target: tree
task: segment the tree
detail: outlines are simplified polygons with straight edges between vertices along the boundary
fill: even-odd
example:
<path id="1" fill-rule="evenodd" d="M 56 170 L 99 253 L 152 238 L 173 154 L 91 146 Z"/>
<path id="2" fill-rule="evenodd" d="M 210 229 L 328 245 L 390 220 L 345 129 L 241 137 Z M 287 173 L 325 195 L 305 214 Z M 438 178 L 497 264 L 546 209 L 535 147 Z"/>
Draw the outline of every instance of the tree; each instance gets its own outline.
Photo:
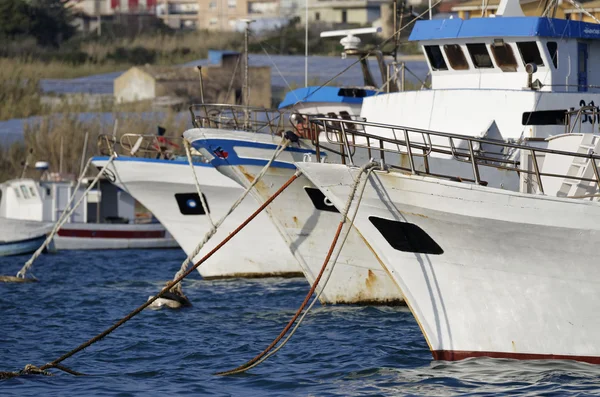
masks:
<path id="1" fill-rule="evenodd" d="M 30 28 L 30 6 L 24 0 L 0 0 L 0 36 L 12 38 L 16 36 L 29 34 Z"/>
<path id="2" fill-rule="evenodd" d="M 75 32 L 75 28 L 73 25 L 73 15 L 69 7 L 66 6 L 64 0 L 32 0 L 30 4 L 32 8 L 30 34 L 36 38 L 38 44 L 46 46 L 53 46 L 57 47 L 61 42 L 71 37 Z"/>
<path id="3" fill-rule="evenodd" d="M 57 46 L 63 41 L 71 37 L 75 32 L 75 28 L 73 25 L 73 16 L 69 7 L 66 6 L 63 0 L 0 0 L 0 36 L 4 36 L 13 39 L 19 36 L 33 36 L 39 44 L 45 46 Z"/>

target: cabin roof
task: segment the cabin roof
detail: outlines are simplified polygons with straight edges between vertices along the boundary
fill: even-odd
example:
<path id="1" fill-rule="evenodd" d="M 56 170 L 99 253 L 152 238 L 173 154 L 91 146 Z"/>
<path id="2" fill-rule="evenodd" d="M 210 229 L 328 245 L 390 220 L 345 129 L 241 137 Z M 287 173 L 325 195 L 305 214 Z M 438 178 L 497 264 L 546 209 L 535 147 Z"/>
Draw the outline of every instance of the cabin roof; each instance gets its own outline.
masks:
<path id="1" fill-rule="evenodd" d="M 280 109 L 294 105 L 297 103 L 316 103 L 321 102 L 344 103 L 362 103 L 364 97 L 374 95 L 376 91 L 367 89 L 347 87 L 310 86 L 296 89 L 288 92 L 283 100 L 279 105 Z"/>
<path id="2" fill-rule="evenodd" d="M 592 23 L 570 20 L 541 17 L 503 17 L 499 16 L 492 18 L 476 18 L 465 20 L 457 18 L 438 20 L 426 20 L 417 22 L 409 38 L 410 41 L 442 40 L 446 39 L 486 37 L 500 38 L 507 37 L 545 37 L 587 39 L 600 39 L 600 25 Z"/>

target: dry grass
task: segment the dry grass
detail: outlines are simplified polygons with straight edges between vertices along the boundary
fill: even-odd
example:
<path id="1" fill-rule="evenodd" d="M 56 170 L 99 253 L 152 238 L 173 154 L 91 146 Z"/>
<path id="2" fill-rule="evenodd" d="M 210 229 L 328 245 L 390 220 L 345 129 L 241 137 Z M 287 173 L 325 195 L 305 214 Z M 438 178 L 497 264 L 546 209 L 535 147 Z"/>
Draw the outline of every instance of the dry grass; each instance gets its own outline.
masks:
<path id="1" fill-rule="evenodd" d="M 109 114 L 98 115 L 85 119 L 78 114 L 70 113 L 42 117 L 39 121 L 30 123 L 25 126 L 23 142 L 16 143 L 9 147 L 0 147 L 0 182 L 9 179 L 21 176 L 22 164 L 26 159 L 28 151 L 32 151 L 27 160 L 31 166 L 37 161 L 49 161 L 51 172 L 58 172 L 60 163 L 61 141 L 63 146 L 63 174 L 78 175 L 80 167 L 86 133 L 88 133 L 88 141 L 86 149 L 86 158 L 91 156 L 98 155 L 97 139 L 100 134 L 112 134 L 113 125 L 110 121 Z M 156 134 L 157 124 L 167 129 L 167 136 L 180 136 L 184 130 L 188 127 L 189 119 L 185 113 L 180 115 L 173 112 L 166 113 L 113 113 L 112 118 L 118 118 L 118 137 L 126 133 L 139 134 Z M 30 169 L 26 176 L 36 176 L 36 172 Z"/>

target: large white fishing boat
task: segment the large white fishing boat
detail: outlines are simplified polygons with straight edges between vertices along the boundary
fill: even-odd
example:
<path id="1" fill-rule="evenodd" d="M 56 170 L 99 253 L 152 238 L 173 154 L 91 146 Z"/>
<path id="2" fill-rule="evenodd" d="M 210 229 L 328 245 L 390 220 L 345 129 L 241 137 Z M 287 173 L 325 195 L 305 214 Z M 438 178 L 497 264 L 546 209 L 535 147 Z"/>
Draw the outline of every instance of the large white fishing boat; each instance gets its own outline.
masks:
<path id="1" fill-rule="evenodd" d="M 193 121 L 198 127 L 185 132 L 183 136 L 221 172 L 243 186 L 250 186 L 273 155 L 280 142 L 286 128 L 292 128 L 283 113 L 255 110 L 246 119 L 245 108 L 228 105 L 202 105 Z M 267 209 L 269 216 L 291 251 L 299 262 L 305 277 L 310 283 L 314 282 L 322 267 L 326 254 L 340 218 L 338 211 L 307 178 L 300 176 L 299 180 L 283 192 Z M 377 258 L 366 245 L 362 236 L 353 229 L 349 232 L 348 241 L 341 253 L 326 287 L 318 286 L 322 303 L 394 304 L 403 300 L 397 286 L 382 267 Z M 270 167 L 251 192 L 259 202 L 265 202 L 295 171 L 294 163 L 308 157 L 315 159 L 337 157 L 338 162 L 343 159 L 337 145 L 323 144 L 326 148 L 316 153 L 314 143 L 308 139 L 300 139 L 286 148 L 272 163 Z"/>
<path id="2" fill-rule="evenodd" d="M 425 121 L 412 116 L 403 126 L 369 122 L 333 123 L 331 118 L 312 119 L 333 142 L 342 141 L 350 154 L 367 148 L 382 166 L 371 174 L 360 202 L 356 199 L 349 213 L 358 210 L 354 225 L 398 284 L 425 337 L 435 359 L 452 360 L 481 356 L 524 359 L 571 359 L 600 364 L 600 338 L 597 333 L 599 321 L 594 314 L 600 307 L 600 276 L 595 261 L 600 233 L 600 194 L 598 112 L 593 102 L 598 88 L 594 82 L 600 75 L 592 72 L 600 60 L 594 54 L 600 50 L 600 25 L 559 19 L 517 16 L 517 2 L 503 1 L 495 18 L 418 22 L 411 37 L 422 42 L 432 71 L 435 90 L 373 98 L 384 108 L 416 109 L 407 99 L 421 97 L 431 104 Z M 336 208 L 343 208 L 361 171 L 357 167 L 366 161 L 350 155 L 346 164 L 298 163 L 299 168 Z M 495 170 L 504 171 L 511 183 L 504 186 Z M 466 86 L 472 82 L 472 88 L 458 89 L 457 74 Z M 459 112 L 474 115 L 459 124 Z M 474 107 L 486 97 L 495 102 Z M 495 127 L 481 130 L 492 120 Z M 403 165 L 393 161 L 404 158 Z M 380 119 L 391 120 L 387 114 Z"/>
<path id="3" fill-rule="evenodd" d="M 189 256 L 212 227 L 200 200 L 192 170 L 185 155 L 180 156 L 183 149 L 181 140 L 153 135 L 148 136 L 125 134 L 120 139 L 120 145 L 129 156 L 118 156 L 107 168 L 113 176 L 112 182 L 140 202 L 153 213 L 174 237 Z M 258 215 L 231 244 L 233 248 L 218 251 L 205 263 L 197 269 L 204 278 L 261 277 L 292 277 L 303 276 L 299 266 L 279 237 L 275 229 L 265 215 Z M 193 159 L 194 169 L 209 212 L 215 222 L 225 214 L 243 191 L 239 185 L 221 174 L 211 165 L 196 155 Z M 255 201 L 249 196 L 227 219 L 194 259 L 198 260 L 212 249 L 250 215 L 258 207 Z M 101 168 L 109 161 L 108 157 L 94 157 L 92 163 Z M 136 157 L 130 155 L 137 142 Z"/>

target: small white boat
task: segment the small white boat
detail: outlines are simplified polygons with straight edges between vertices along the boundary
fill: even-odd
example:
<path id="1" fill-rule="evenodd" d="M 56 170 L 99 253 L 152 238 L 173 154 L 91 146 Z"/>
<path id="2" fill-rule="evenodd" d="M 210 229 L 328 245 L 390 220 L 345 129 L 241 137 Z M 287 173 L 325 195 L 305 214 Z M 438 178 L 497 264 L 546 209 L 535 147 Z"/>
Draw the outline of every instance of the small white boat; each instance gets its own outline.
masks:
<path id="1" fill-rule="evenodd" d="M 88 193 L 81 204 L 57 233 L 53 240 L 56 249 L 116 249 L 139 248 L 174 248 L 178 246 L 175 241 L 147 210 L 139 208 L 134 199 L 125 192 L 105 181 Z M 74 181 L 51 180 L 47 179 L 38 181 L 27 178 L 8 180 L 0 185 L 2 196 L 0 204 L 0 217 L 21 221 L 27 221 L 53 224 L 60 218 L 75 187 Z M 85 182 L 76 194 L 76 201 L 85 191 Z"/>
<path id="2" fill-rule="evenodd" d="M 10 256 L 31 253 L 35 251 L 42 245 L 48 234 L 53 228 L 52 224 L 40 222 L 9 219 L 10 218 L 0 217 L 0 256 Z"/>

